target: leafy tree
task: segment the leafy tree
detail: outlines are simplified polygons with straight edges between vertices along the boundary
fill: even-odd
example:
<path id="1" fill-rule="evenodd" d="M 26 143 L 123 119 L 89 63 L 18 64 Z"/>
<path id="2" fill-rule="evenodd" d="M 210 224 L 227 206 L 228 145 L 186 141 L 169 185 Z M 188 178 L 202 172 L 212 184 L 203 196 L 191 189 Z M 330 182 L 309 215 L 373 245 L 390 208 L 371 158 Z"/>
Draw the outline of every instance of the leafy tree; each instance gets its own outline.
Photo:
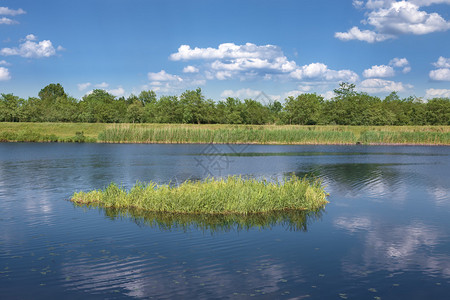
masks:
<path id="1" fill-rule="evenodd" d="M 183 123 L 196 123 L 198 124 L 205 123 L 206 111 L 206 105 L 205 100 L 200 88 L 198 88 L 194 91 L 190 90 L 185 91 L 180 97 L 180 102 L 183 108 Z"/>
<path id="2" fill-rule="evenodd" d="M 324 101 L 323 97 L 315 94 L 301 94 L 295 98 L 291 96 L 285 100 L 285 113 L 286 123 L 290 124 L 311 125 L 318 124 L 320 120 L 321 116 L 322 108 Z"/>
<path id="3" fill-rule="evenodd" d="M 21 111 L 20 109 L 22 105 L 23 102 L 24 101 L 17 96 L 12 95 L 14 94 L 1 94 L 0 103 L 0 121 L 13 122 L 15 122 L 20 121 Z"/>

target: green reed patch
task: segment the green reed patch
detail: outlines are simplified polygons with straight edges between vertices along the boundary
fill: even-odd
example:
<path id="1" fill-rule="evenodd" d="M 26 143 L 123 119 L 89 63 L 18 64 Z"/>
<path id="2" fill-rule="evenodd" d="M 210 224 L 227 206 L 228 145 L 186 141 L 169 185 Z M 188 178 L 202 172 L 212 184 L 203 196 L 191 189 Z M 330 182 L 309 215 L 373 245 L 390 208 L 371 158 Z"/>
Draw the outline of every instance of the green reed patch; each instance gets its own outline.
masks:
<path id="1" fill-rule="evenodd" d="M 360 138 L 360 142 L 364 144 L 419 144 L 442 145 L 446 145 L 450 144 L 450 132 L 426 132 L 422 131 L 412 132 L 399 132 L 377 131 L 366 131 L 361 134 Z"/>
<path id="2" fill-rule="evenodd" d="M 275 182 L 271 182 L 266 180 L 246 179 L 239 176 L 231 176 L 224 179 L 208 178 L 202 181 L 187 181 L 177 186 L 159 185 L 153 182 L 147 183 L 138 183 L 128 191 L 113 183 L 103 190 L 96 190 L 88 192 L 76 192 L 70 200 L 79 205 L 132 209 L 140 209 L 148 211 L 177 213 L 222 214 L 234 213 L 238 214 L 261 213 L 286 210 L 313 210 L 322 208 L 327 202 L 326 198 L 327 194 L 320 180 L 311 180 L 294 176 Z"/>
<path id="3" fill-rule="evenodd" d="M 118 127 L 106 129 L 98 134 L 98 140 L 103 142 L 124 143 L 235 143 L 282 144 L 354 144 L 357 140 L 354 134 L 349 131 L 336 131 L 332 130 L 328 131 L 291 128 L 265 128 L 239 127 L 219 128 L 215 129 L 207 128 L 173 127 L 161 128 L 145 128 L 125 126 L 116 126 Z"/>

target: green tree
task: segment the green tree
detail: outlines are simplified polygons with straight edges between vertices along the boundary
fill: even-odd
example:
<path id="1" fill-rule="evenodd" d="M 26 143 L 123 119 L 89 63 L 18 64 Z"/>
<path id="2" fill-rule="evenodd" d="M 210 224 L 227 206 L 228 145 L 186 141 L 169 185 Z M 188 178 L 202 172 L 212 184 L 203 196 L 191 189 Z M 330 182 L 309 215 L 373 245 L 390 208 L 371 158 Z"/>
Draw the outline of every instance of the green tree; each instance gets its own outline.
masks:
<path id="1" fill-rule="evenodd" d="M 10 122 L 16 122 L 20 121 L 21 113 L 21 107 L 24 101 L 17 96 L 12 95 L 14 94 L 3 94 L 2 92 L 1 96 L 0 101 L 0 121 L 5 122 L 3 121 Z"/>
<path id="2" fill-rule="evenodd" d="M 205 100 L 200 88 L 198 88 L 194 91 L 188 90 L 181 94 L 180 98 L 180 102 L 183 108 L 183 123 L 198 123 L 196 124 L 206 123 L 206 105 Z"/>
<path id="3" fill-rule="evenodd" d="M 319 123 L 321 116 L 322 108 L 324 101 L 323 97 L 315 94 L 301 94 L 295 98 L 291 96 L 285 100 L 285 114 L 284 116 L 286 119 L 285 123 L 291 124 L 310 125 L 314 125 Z"/>

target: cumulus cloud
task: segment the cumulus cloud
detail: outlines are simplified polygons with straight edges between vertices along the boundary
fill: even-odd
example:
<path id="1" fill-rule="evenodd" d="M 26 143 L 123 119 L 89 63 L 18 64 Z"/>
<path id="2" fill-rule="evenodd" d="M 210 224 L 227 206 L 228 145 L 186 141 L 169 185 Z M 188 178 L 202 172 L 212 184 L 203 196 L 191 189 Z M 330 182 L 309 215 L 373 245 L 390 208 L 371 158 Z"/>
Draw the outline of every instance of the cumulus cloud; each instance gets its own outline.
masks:
<path id="1" fill-rule="evenodd" d="M 427 89 L 426 92 L 425 98 L 430 99 L 434 98 L 438 98 L 443 97 L 450 98 L 450 89 L 436 89 L 430 88 L 432 89 Z"/>
<path id="2" fill-rule="evenodd" d="M 9 7 L 0 7 L 0 15 L 7 15 L 14 16 L 27 13 L 22 9 L 20 8 L 16 10 L 8 8 Z"/>
<path id="3" fill-rule="evenodd" d="M 11 64 L 4 60 L 1 60 L 0 63 L 0 67 L 1 65 L 6 66 L 10 66 Z"/>
<path id="4" fill-rule="evenodd" d="M 17 47 L 11 48 L 4 48 L 0 50 L 0 54 L 6 56 L 16 55 L 27 58 L 37 58 L 48 57 L 56 55 L 57 50 L 53 46 L 51 40 L 45 40 L 38 42 L 34 42 L 37 38 L 32 34 L 26 35 L 26 37 L 24 42 Z"/>
<path id="5" fill-rule="evenodd" d="M 224 98 L 230 97 L 244 99 L 252 99 L 260 102 L 264 104 L 267 104 L 275 100 L 279 100 L 282 98 L 278 95 L 268 95 L 263 92 L 259 90 L 255 90 L 248 88 L 244 88 L 246 89 L 240 89 L 235 91 L 231 90 L 225 90 L 221 93 L 221 97 Z"/>
<path id="6" fill-rule="evenodd" d="M 4 17 L 3 17 L 1 18 L 0 19 L 0 24 L 10 25 L 14 24 L 18 24 L 18 22 L 14 20 Z"/>
<path id="7" fill-rule="evenodd" d="M 395 71 L 394 70 L 391 66 L 381 65 L 375 65 L 368 69 L 364 70 L 363 75 L 363 76 L 367 78 L 380 77 L 382 78 L 387 77 L 391 77 L 395 75 Z"/>
<path id="8" fill-rule="evenodd" d="M 101 83 L 95 85 L 96 89 L 97 88 L 103 89 L 109 87 L 109 84 L 105 82 L 101 82 Z"/>
<path id="9" fill-rule="evenodd" d="M 334 96 L 335 98 L 335 94 L 334 91 L 328 91 L 326 92 L 321 94 L 321 95 L 325 100 L 329 100 L 333 98 Z"/>
<path id="10" fill-rule="evenodd" d="M 411 71 L 411 68 L 409 62 L 406 58 L 393 58 L 389 63 L 389 65 L 398 68 L 403 68 L 402 72 L 405 73 L 407 73 Z"/>
<path id="11" fill-rule="evenodd" d="M 450 81 L 450 59 L 440 56 L 437 62 L 433 63 L 434 66 L 438 68 L 438 69 L 430 71 L 429 75 L 430 79 L 437 81 Z"/>
<path id="12" fill-rule="evenodd" d="M 178 50 L 178 52 L 170 55 L 170 59 L 175 61 L 180 60 L 207 59 L 207 60 L 222 59 L 252 58 L 267 59 L 283 56 L 281 49 L 279 47 L 272 45 L 259 46 L 251 43 L 247 43 L 244 45 L 236 45 L 233 43 L 223 43 L 218 46 L 218 48 L 200 48 L 196 47 L 192 49 L 189 45 L 181 45 Z"/>
<path id="13" fill-rule="evenodd" d="M 314 79 L 332 82 L 343 81 L 351 82 L 355 82 L 359 79 L 358 75 L 354 72 L 350 70 L 332 70 L 328 68 L 328 66 L 322 63 L 311 63 L 311 64 L 299 67 L 294 71 L 290 73 L 290 77 L 300 80 L 309 80 Z"/>
<path id="14" fill-rule="evenodd" d="M 165 70 L 161 70 L 161 71 L 156 73 L 150 72 L 148 74 L 148 79 L 151 81 L 158 81 L 156 82 L 163 81 L 183 81 L 183 79 L 181 77 L 167 73 L 166 72 Z"/>
<path id="15" fill-rule="evenodd" d="M 199 71 L 199 69 L 193 66 L 189 66 L 191 65 L 187 66 L 183 69 L 184 74 L 185 73 L 198 73 Z"/>
<path id="16" fill-rule="evenodd" d="M 4 67 L 0 67 L 0 81 L 4 81 L 12 79 L 11 78 L 10 74 L 8 69 Z"/>
<path id="17" fill-rule="evenodd" d="M 421 6 L 428 6 L 432 4 L 444 3 L 449 4 L 448 0 L 432 0 L 428 1 L 422 0 L 412 1 L 407 1 L 369 0 L 364 7 L 369 10 L 367 17 L 362 23 L 373 27 L 373 30 L 361 30 L 357 27 L 352 28 L 346 32 L 336 32 L 335 37 L 344 41 L 353 40 L 358 40 L 365 41 L 370 43 L 383 41 L 387 39 L 395 38 L 403 34 L 407 34 L 422 35 L 442 31 L 450 30 L 450 22 L 446 20 L 436 12 L 429 13 L 420 9 Z M 360 1 L 355 1 L 361 8 Z"/>
<path id="18" fill-rule="evenodd" d="M 356 40 L 364 41 L 369 43 L 380 42 L 391 38 L 395 37 L 391 35 L 382 34 L 369 30 L 362 30 L 362 31 L 357 27 L 356 26 L 345 32 L 337 32 L 335 33 L 335 37 L 343 41 Z"/>
<path id="19" fill-rule="evenodd" d="M 390 61 L 388 65 L 375 65 L 370 68 L 363 71 L 363 76 L 367 78 L 383 78 L 395 76 L 395 69 L 398 68 L 402 68 L 402 73 L 407 73 L 412 70 L 411 69 L 409 62 L 406 58 L 395 58 Z"/>
<path id="20" fill-rule="evenodd" d="M 125 95 L 125 91 L 120 85 L 118 88 L 114 89 L 107 90 L 107 92 L 117 97 L 120 97 Z"/>
<path id="21" fill-rule="evenodd" d="M 273 74 L 284 74 L 294 70 L 298 67 L 294 61 L 289 61 L 280 48 L 274 45 L 256 45 L 251 43 L 247 43 L 243 45 L 237 45 L 233 43 L 224 43 L 215 48 L 197 48 L 199 47 L 192 48 L 188 45 L 184 45 L 180 46 L 177 52 L 170 55 L 170 59 L 175 61 L 204 60 L 208 62 L 207 67 L 208 69 L 205 74 L 208 79 L 214 79 L 223 80 L 235 78 L 239 78 L 242 80 L 256 76 L 260 76 L 268 78 Z"/>
<path id="22" fill-rule="evenodd" d="M 443 68 L 439 69 L 430 71 L 429 75 L 430 79 L 437 81 L 450 81 L 450 68 Z"/>
<path id="23" fill-rule="evenodd" d="M 11 9 L 7 7 L 0 7 L 0 15 L 14 16 L 27 13 L 22 9 L 16 9 L 18 10 Z M 19 22 L 15 20 L 5 17 L 1 17 L 0 20 L 0 25 L 4 24 L 5 25 L 9 25 L 18 24 Z"/>
<path id="24" fill-rule="evenodd" d="M 245 89 L 240 89 L 235 91 L 231 90 L 225 90 L 221 93 L 221 97 L 225 98 L 229 97 L 238 98 L 254 98 L 260 95 L 261 93 L 261 91 L 259 90 L 255 90 L 247 88 Z"/>
<path id="25" fill-rule="evenodd" d="M 437 62 L 433 63 L 434 66 L 438 68 L 450 68 L 450 58 L 447 58 L 440 56 Z"/>
<path id="26" fill-rule="evenodd" d="M 359 89 L 364 92 L 371 93 L 378 93 L 391 92 L 395 91 L 400 92 L 413 88 L 413 86 L 409 84 L 404 84 L 400 82 L 396 82 L 387 80 L 373 78 L 371 79 L 367 79 L 361 82 L 359 86 Z"/>
<path id="27" fill-rule="evenodd" d="M 77 84 L 78 90 L 81 91 L 85 90 L 86 89 L 91 86 L 91 83 L 87 82 L 88 83 L 83 83 Z"/>
<path id="28" fill-rule="evenodd" d="M 206 69 L 203 75 L 209 80 L 223 80 L 238 79 L 242 81 L 257 78 L 265 80 L 271 80 L 279 78 L 291 80 L 305 80 L 318 82 L 322 81 L 327 82 L 347 81 L 351 82 L 355 82 L 359 79 L 357 74 L 350 70 L 333 70 L 323 63 L 314 63 L 302 66 L 298 66 L 295 61 L 289 60 L 284 54 L 280 47 L 273 45 L 257 45 L 250 43 L 239 45 L 232 43 L 224 43 L 215 48 L 210 47 L 206 48 L 192 47 L 188 45 L 181 45 L 176 53 L 171 54 L 169 58 L 175 61 L 201 60 L 205 61 L 203 65 Z M 183 71 L 186 73 L 198 71 L 197 67 L 191 66 L 186 66 Z M 149 80 L 162 81 L 156 78 Z"/>

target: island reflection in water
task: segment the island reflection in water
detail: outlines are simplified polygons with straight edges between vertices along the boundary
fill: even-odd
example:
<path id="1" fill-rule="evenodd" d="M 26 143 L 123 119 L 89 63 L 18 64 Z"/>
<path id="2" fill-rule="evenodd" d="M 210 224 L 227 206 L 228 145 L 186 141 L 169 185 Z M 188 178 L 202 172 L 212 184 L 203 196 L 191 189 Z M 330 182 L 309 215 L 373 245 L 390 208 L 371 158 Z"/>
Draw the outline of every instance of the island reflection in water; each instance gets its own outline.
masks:
<path id="1" fill-rule="evenodd" d="M 157 228 L 162 231 L 182 231 L 199 230 L 212 233 L 235 231 L 247 231 L 251 229 L 258 229 L 260 230 L 271 229 L 278 226 L 290 231 L 296 231 L 307 232 L 308 225 L 322 218 L 324 208 L 316 210 L 286 210 L 267 213 L 239 214 L 188 214 L 164 212 L 157 212 L 134 209 L 123 209 L 99 207 L 86 208 L 89 209 L 97 209 L 108 218 L 112 220 L 131 220 L 139 226 L 147 226 L 153 228 Z M 81 205 L 74 204 L 76 207 Z"/>

